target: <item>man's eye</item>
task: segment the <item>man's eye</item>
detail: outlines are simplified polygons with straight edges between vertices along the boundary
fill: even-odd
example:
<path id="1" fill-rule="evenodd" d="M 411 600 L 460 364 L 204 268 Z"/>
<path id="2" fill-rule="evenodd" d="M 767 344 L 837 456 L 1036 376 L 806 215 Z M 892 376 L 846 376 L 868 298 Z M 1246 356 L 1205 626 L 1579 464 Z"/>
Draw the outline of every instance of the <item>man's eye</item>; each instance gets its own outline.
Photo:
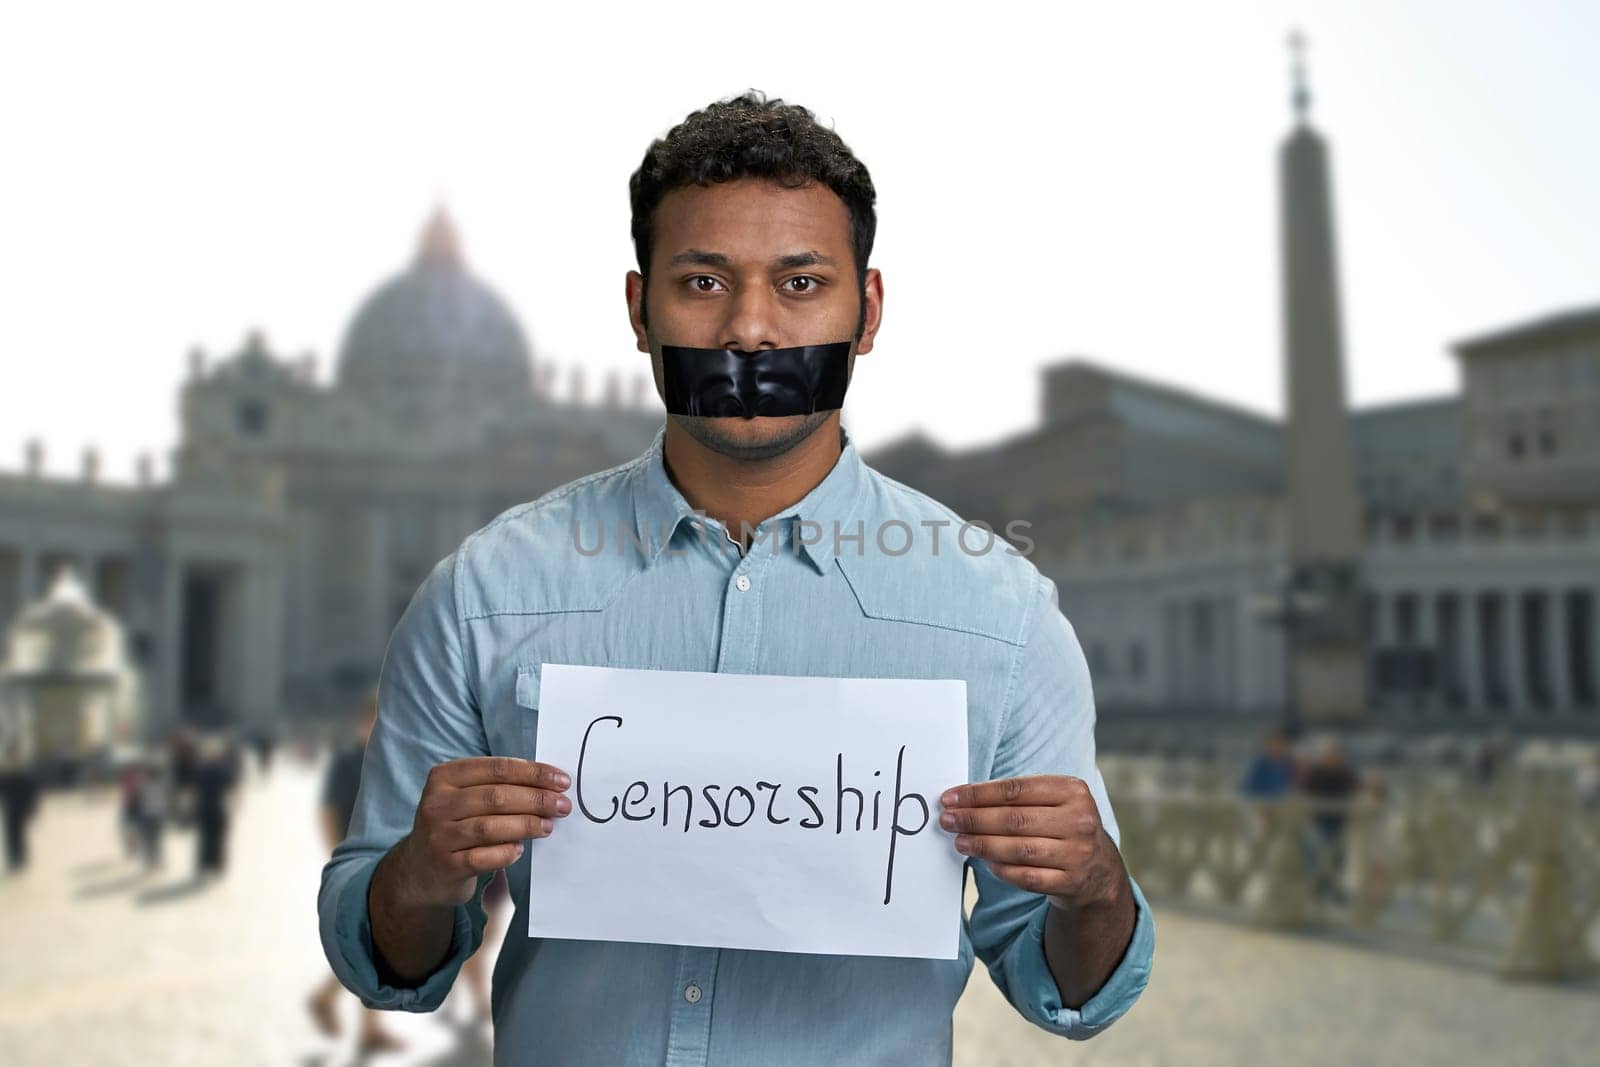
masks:
<path id="1" fill-rule="evenodd" d="M 689 282 L 692 289 L 698 292 L 714 292 L 720 286 L 720 282 L 713 276 L 703 275 L 698 275 L 690 277 Z"/>
<path id="2" fill-rule="evenodd" d="M 810 276 L 798 276 L 786 280 L 784 284 L 791 287 L 789 291 L 800 293 L 815 291 L 819 284 L 818 279 Z"/>

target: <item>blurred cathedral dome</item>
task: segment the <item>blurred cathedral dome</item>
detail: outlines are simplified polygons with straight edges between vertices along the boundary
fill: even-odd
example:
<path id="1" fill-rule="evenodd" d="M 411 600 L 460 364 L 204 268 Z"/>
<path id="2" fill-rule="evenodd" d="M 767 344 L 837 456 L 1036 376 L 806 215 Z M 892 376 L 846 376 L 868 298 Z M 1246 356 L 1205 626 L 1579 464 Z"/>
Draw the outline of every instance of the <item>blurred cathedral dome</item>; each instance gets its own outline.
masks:
<path id="1" fill-rule="evenodd" d="M 401 419 L 427 419 L 430 414 L 452 413 L 468 406 L 502 406 L 507 400 L 528 398 L 532 385 L 532 362 L 524 333 L 503 299 L 466 269 L 454 223 L 441 207 L 426 222 L 415 258 L 408 269 L 381 285 L 360 306 L 347 330 L 337 363 L 340 388 L 362 394 Z"/>

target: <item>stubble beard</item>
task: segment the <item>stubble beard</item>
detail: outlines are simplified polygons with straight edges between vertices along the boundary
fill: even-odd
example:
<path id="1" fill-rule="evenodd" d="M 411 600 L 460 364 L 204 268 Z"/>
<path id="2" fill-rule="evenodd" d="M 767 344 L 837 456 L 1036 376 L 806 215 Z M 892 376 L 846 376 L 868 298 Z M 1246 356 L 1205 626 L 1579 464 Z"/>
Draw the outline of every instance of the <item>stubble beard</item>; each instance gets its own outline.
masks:
<path id="1" fill-rule="evenodd" d="M 748 420 L 737 418 L 718 418 L 669 414 L 685 432 L 707 449 L 735 460 L 749 462 L 771 459 L 785 454 L 805 441 L 835 413 L 830 410 L 799 416 L 777 417 L 759 417 Z M 740 432 L 728 424 L 762 424 L 760 433 Z"/>

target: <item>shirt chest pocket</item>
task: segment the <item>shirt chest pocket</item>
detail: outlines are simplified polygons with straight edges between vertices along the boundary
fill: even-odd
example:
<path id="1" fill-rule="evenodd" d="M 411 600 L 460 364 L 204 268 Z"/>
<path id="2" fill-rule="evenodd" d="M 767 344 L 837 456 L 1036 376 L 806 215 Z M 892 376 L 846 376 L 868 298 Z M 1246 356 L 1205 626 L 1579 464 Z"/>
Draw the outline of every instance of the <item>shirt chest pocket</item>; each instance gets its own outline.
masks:
<path id="1" fill-rule="evenodd" d="M 510 733 L 520 744 L 520 756 L 529 759 L 537 759 L 536 745 L 541 663 L 526 663 L 517 665 L 514 690 L 513 719 Z"/>

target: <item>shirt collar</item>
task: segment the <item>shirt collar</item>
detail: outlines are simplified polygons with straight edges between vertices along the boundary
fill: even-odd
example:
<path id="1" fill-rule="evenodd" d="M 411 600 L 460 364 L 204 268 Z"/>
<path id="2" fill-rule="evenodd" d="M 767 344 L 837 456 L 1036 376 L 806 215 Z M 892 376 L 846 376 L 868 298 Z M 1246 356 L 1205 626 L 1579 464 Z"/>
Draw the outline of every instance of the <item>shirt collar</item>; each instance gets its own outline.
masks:
<path id="1" fill-rule="evenodd" d="M 865 483 L 865 465 L 852 438 L 841 426 L 843 445 L 839 458 L 828 474 L 799 501 L 762 521 L 759 526 L 769 526 L 775 522 L 791 527 L 805 521 L 804 543 L 793 549 L 791 541 L 780 549 L 796 551 L 820 574 L 827 572 L 835 557 L 835 535 L 841 530 L 848 535 L 854 533 L 853 521 Z M 665 472 L 664 455 L 664 423 L 640 460 L 633 486 L 635 531 L 648 563 L 654 563 L 681 523 L 693 520 L 697 514 Z M 800 536 L 801 531 L 797 528 L 788 530 L 791 537 Z"/>

